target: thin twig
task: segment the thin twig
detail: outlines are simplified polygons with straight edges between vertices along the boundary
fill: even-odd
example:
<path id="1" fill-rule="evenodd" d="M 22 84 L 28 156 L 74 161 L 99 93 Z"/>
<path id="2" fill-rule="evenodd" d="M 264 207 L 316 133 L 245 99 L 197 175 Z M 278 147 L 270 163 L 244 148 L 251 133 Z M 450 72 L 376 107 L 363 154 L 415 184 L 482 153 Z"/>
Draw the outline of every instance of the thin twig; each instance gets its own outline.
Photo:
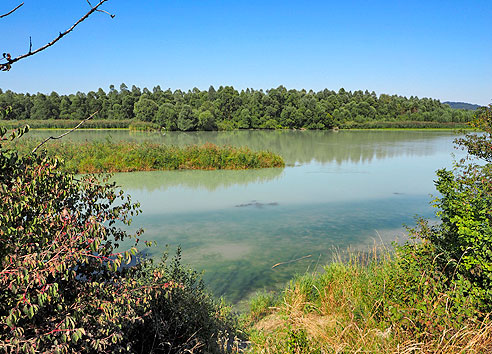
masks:
<path id="1" fill-rule="evenodd" d="M 91 119 L 99 112 L 97 111 L 95 112 L 87 118 L 83 120 L 76 126 L 70 130 L 64 133 L 57 137 L 55 137 L 51 136 L 47 138 L 35 147 L 32 151 L 32 153 L 34 153 L 43 145 L 48 141 L 51 140 L 55 140 L 60 139 L 65 136 L 79 128 L 82 124 Z"/>
<path id="2" fill-rule="evenodd" d="M 307 255 L 296 259 L 284 262 L 281 262 L 276 264 L 272 266 L 272 270 L 273 269 L 278 266 L 280 265 L 289 264 L 303 259 L 312 257 L 312 255 Z"/>
<path id="3" fill-rule="evenodd" d="M 98 9 L 96 11 L 104 13 L 108 15 L 112 18 L 116 17 L 115 16 L 115 15 L 108 12 L 104 10 Z M 88 0 L 87 1 L 87 2 L 91 7 L 91 8 L 93 7 L 90 1 Z"/>
<path id="4" fill-rule="evenodd" d="M 98 4 L 93 7 L 91 5 L 91 9 L 68 29 L 64 32 L 60 32 L 58 36 L 50 42 L 39 48 L 31 52 L 31 51 L 25 54 L 19 56 L 13 59 L 7 59 L 7 63 L 0 64 L 0 71 L 5 71 L 9 70 L 11 65 L 16 62 L 20 60 L 28 57 L 38 53 L 44 50 L 53 45 L 66 35 L 72 31 L 76 26 L 85 20 L 93 13 L 97 11 L 102 12 L 106 12 L 98 9 L 100 6 L 108 0 L 101 0 Z M 112 18 L 115 16 L 110 14 Z"/>
<path id="5" fill-rule="evenodd" d="M 84 183 L 95 186 L 103 187 L 106 185 L 104 184 L 97 183 L 86 181 L 88 180 L 80 179 L 73 177 L 73 180 L 78 181 L 76 182 Z M 122 186 L 118 185 L 114 185 L 114 188 L 122 188 Z"/>
<path id="6" fill-rule="evenodd" d="M 20 4 L 12 10 L 9 12 L 5 14 L 1 15 L 0 14 L 0 18 L 6 17 L 7 16 L 11 14 L 21 7 L 22 6 L 24 5 L 24 2 L 23 2 Z"/>

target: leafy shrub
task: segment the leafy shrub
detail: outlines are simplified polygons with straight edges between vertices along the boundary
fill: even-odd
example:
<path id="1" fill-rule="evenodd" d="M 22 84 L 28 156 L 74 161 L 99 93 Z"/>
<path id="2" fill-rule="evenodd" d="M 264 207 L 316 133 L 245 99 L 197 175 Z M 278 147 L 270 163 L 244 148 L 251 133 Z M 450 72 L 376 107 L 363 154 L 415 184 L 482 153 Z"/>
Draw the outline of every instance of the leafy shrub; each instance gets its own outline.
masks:
<path id="1" fill-rule="evenodd" d="M 67 351 L 69 347 L 78 350 L 115 348 L 122 337 L 121 324 L 115 318 L 127 319 L 132 317 L 132 311 L 128 311 L 133 299 L 119 296 L 126 291 L 124 277 L 117 270 L 123 260 L 130 261 L 135 249 L 130 252 L 114 253 L 117 242 L 130 236 L 116 226 L 117 222 L 130 223 L 129 217 L 139 209 L 122 193 L 115 190 L 113 185 L 100 183 L 90 175 L 79 181 L 72 176 L 58 171 L 58 162 L 41 154 L 20 156 L 14 151 L 2 149 L 0 153 L 0 252 L 1 261 L 0 276 L 0 347 L 12 350 Z M 0 136 L 5 137 L 6 132 L 3 128 Z"/>
<path id="2" fill-rule="evenodd" d="M 425 235 L 424 240 L 428 240 L 436 249 L 436 254 L 443 255 L 438 258 L 441 262 L 441 267 L 453 285 L 464 289 L 464 295 L 469 296 L 480 302 L 480 308 L 487 312 L 492 310 L 492 138 L 492 106 L 480 110 L 474 125 L 484 130 L 483 134 L 468 134 L 463 138 L 457 140 L 458 144 L 468 150 L 468 158 L 460 160 L 452 171 L 444 169 L 437 171 L 436 187 L 442 196 L 437 198 L 435 204 L 439 209 L 438 215 L 441 220 L 440 224 L 433 227 Z M 476 162 L 475 158 L 482 160 Z"/>
<path id="3" fill-rule="evenodd" d="M 144 262 L 129 268 L 123 267 L 124 263 L 135 262 L 137 250 L 134 246 L 128 251 L 116 252 L 119 241 L 134 237 L 136 246 L 141 230 L 132 236 L 118 226 L 131 223 L 131 216 L 139 212 L 138 206 L 114 186 L 91 175 L 76 178 L 72 175 L 61 171 L 57 159 L 46 157 L 46 153 L 19 155 L 17 151 L 4 148 L 3 141 L 9 139 L 4 128 L 0 130 L 0 231 L 0 352 L 139 352 L 143 349 L 149 352 L 180 353 L 192 348 L 197 354 L 203 350 L 220 351 L 216 343 L 222 333 L 234 331 L 232 316 L 225 306 L 215 303 L 205 292 L 195 273 L 183 269 L 177 258 L 169 268 L 163 263 L 156 267 Z"/>
<path id="4" fill-rule="evenodd" d="M 230 308 L 214 299 L 206 290 L 198 274 L 194 270 L 184 268 L 180 262 L 180 249 L 170 264 L 166 264 L 166 258 L 157 266 L 148 264 L 132 273 L 137 283 L 144 285 L 160 283 L 169 291 L 151 299 L 148 307 L 150 311 L 149 315 L 142 314 L 143 321 L 133 326 L 127 334 L 127 338 L 132 344 L 132 351 L 136 353 L 183 353 L 194 352 L 221 353 L 223 348 L 219 343 L 231 341 L 236 334 L 237 322 Z"/>
<path id="5" fill-rule="evenodd" d="M 455 283 L 442 268 L 444 255 L 439 253 L 435 245 L 429 242 L 426 238 L 432 231 L 426 220 L 420 220 L 418 228 L 412 230 L 413 237 L 420 241 L 414 242 L 408 242 L 401 246 L 396 246 L 395 254 L 389 266 L 384 268 L 384 277 L 377 277 L 377 283 L 385 289 L 381 296 L 381 304 L 375 313 L 383 328 L 393 328 L 396 336 L 402 338 L 409 335 L 418 340 L 433 340 L 440 338 L 449 340 L 462 328 L 479 324 L 477 308 L 477 303 L 473 298 L 466 296 L 466 287 Z"/>

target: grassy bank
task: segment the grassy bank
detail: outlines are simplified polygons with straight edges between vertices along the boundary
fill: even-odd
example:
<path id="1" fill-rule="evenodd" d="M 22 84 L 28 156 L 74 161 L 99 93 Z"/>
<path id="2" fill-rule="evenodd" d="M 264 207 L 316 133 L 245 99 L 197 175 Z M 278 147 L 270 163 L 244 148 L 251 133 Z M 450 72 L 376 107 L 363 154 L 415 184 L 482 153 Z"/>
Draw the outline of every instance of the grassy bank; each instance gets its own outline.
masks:
<path id="1" fill-rule="evenodd" d="M 0 127 L 3 127 L 7 129 L 14 129 L 28 125 L 29 125 L 31 129 L 70 129 L 80 123 L 80 120 L 74 120 L 53 119 L 49 120 L 0 120 Z M 125 120 L 113 120 L 109 119 L 105 120 L 100 120 L 94 119 L 86 121 L 83 125 L 83 129 L 128 129 L 134 121 L 129 119 Z"/>
<path id="2" fill-rule="evenodd" d="M 234 170 L 260 168 L 285 167 L 283 159 L 274 153 L 262 151 L 256 152 L 244 147 L 239 148 L 228 146 L 219 146 L 212 144 L 206 144 L 199 146 L 178 147 L 152 143 L 100 142 L 73 143 L 68 142 L 49 142 L 41 148 L 46 149 L 48 156 L 56 156 L 64 161 L 63 169 L 69 172 L 74 173 L 121 172 L 164 170 L 191 169 L 203 169 L 207 170 L 224 169 Z M 22 153 L 29 153 L 38 143 L 33 140 L 17 141 L 14 148 Z"/>
<path id="3" fill-rule="evenodd" d="M 492 324 L 487 314 L 480 313 L 472 300 L 467 298 L 459 287 L 447 288 L 448 279 L 440 273 L 428 245 L 408 245 L 398 249 L 394 255 L 387 253 L 371 256 L 354 256 L 348 261 L 338 260 L 326 267 L 321 275 L 308 274 L 298 277 L 290 283 L 282 294 L 260 294 L 252 300 L 246 326 L 251 342 L 250 353 L 438 353 L 490 353 L 492 349 Z"/>
<path id="4" fill-rule="evenodd" d="M 340 124 L 337 128 L 344 129 L 424 129 L 430 128 L 451 129 L 460 129 L 469 127 L 468 123 L 424 121 L 372 121 L 362 122 L 348 121 Z M 108 119 L 94 119 L 84 123 L 83 128 L 88 129 L 128 129 L 136 131 L 156 131 L 161 129 L 160 125 L 155 123 L 145 122 L 133 119 L 120 120 Z M 49 120 L 0 120 L 0 127 L 4 127 L 8 129 L 12 129 L 28 125 L 33 129 L 68 129 L 77 125 L 81 120 L 72 120 L 53 119 Z"/>

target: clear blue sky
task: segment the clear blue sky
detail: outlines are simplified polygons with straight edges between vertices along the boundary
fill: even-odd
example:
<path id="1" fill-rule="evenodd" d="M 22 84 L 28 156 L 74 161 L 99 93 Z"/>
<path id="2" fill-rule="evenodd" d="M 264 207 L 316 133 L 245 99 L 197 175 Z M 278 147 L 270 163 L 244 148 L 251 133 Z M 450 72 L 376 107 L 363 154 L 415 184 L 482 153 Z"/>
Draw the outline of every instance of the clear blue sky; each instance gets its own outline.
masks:
<path id="1" fill-rule="evenodd" d="M 103 13 L 96 13 L 73 32 L 48 50 L 15 64 L 10 72 L 0 74 L 0 88 L 21 92 L 69 92 L 96 90 L 100 87 L 107 91 L 109 85 L 122 83 L 151 88 L 158 84 L 164 89 L 206 89 L 210 86 L 231 85 L 238 89 L 250 87 L 266 89 L 283 85 L 288 88 L 365 90 L 409 96 L 430 97 L 447 100 L 486 104 L 492 103 L 492 0 L 456 1 L 452 0 L 432 1 L 370 0 L 352 1 L 270 1 L 154 0 L 142 1 L 110 0 L 102 7 L 117 16 L 113 19 Z M 45 1 L 25 0 L 25 5 L 11 16 L 0 20 L 1 39 L 0 50 L 16 56 L 28 50 L 30 35 L 35 48 L 46 43 L 68 27 L 89 9 L 86 0 Z M 0 13 L 7 12 L 21 0 L 5 0 L 0 3 Z"/>

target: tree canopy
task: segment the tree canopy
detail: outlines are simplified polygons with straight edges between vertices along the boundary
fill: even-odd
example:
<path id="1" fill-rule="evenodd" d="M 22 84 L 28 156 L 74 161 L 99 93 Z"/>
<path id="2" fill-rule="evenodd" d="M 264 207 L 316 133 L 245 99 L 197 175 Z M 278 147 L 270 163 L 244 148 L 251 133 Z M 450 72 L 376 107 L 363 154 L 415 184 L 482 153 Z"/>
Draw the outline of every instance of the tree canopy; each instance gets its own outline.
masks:
<path id="1" fill-rule="evenodd" d="M 118 91 L 113 84 L 107 93 L 102 88 L 87 93 L 79 92 L 67 95 L 37 93 L 33 95 L 0 90 L 0 107 L 12 106 L 12 113 L 5 119 L 18 120 L 44 120 L 83 119 L 98 110 L 97 120 L 135 120 L 153 123 L 170 130 L 190 131 L 195 130 L 262 129 L 288 128 L 293 129 L 329 129 L 335 127 L 349 127 L 380 122 L 410 122 L 465 123 L 472 119 L 474 112 L 454 109 L 434 99 L 382 94 L 378 96 L 373 92 L 365 91 L 347 91 L 342 88 L 338 92 L 326 89 L 318 92 L 302 90 L 288 90 L 282 86 L 265 91 L 249 89 L 239 91 L 230 86 L 221 86 L 217 90 L 212 86 L 207 90 L 192 89 L 186 92 L 179 90 L 163 90 L 158 86 L 150 90 L 121 84 Z"/>

